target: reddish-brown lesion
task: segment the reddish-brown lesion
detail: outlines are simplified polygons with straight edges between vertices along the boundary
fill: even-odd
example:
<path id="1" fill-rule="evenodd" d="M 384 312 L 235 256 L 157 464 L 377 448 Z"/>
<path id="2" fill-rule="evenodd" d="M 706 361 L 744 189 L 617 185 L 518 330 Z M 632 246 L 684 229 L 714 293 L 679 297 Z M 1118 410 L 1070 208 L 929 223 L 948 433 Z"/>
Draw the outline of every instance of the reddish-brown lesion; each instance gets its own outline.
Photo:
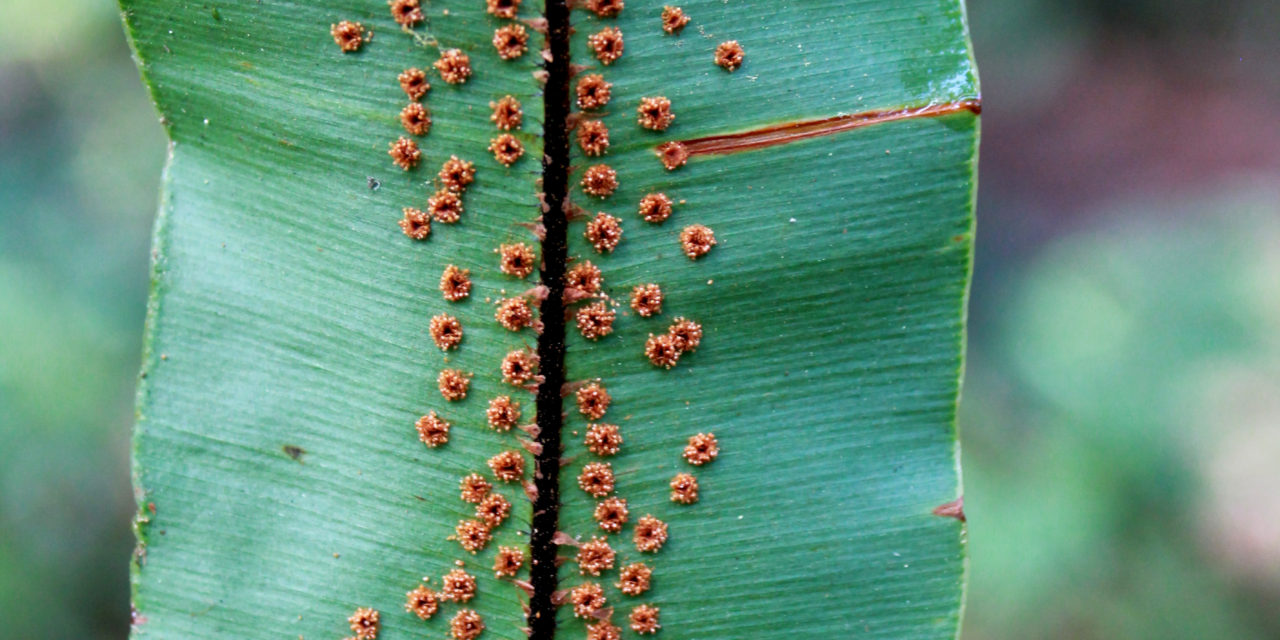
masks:
<path id="1" fill-rule="evenodd" d="M 821 119 L 795 122 L 731 134 L 705 137 L 679 141 L 688 156 L 709 155 L 720 155 L 775 146 L 815 137 L 830 135 L 877 124 L 917 118 L 938 117 L 962 112 L 981 113 L 981 98 L 973 98 L 953 102 L 898 109 L 876 110 Z"/>

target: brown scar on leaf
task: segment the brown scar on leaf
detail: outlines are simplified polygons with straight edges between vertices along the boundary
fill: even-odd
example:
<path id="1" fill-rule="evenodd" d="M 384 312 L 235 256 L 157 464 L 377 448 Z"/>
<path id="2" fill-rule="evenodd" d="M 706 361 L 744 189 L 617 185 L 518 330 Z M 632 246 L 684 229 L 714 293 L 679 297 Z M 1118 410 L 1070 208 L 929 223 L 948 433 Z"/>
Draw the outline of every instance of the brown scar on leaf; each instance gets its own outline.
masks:
<path id="1" fill-rule="evenodd" d="M 908 119 L 938 117 L 964 112 L 969 112 L 979 116 L 981 112 L 981 98 L 973 98 L 953 102 L 897 109 L 876 110 L 821 119 L 795 122 L 731 134 L 712 136 L 681 141 L 690 156 L 703 155 L 720 155 L 769 147 L 811 138 L 835 134 L 862 127 Z"/>
<path id="2" fill-rule="evenodd" d="M 492 43 L 500 58 L 509 61 L 519 58 L 527 52 L 529 36 L 523 24 L 509 24 L 496 29 L 492 39 Z"/>
<path id="3" fill-rule="evenodd" d="M 366 31 L 360 22 L 344 20 L 336 24 L 331 24 L 330 32 L 335 42 L 345 54 L 358 51 L 365 42 L 372 39 L 372 32 Z"/>
<path id="4" fill-rule="evenodd" d="M 300 463 L 303 463 L 303 456 L 307 453 L 306 450 L 301 447 L 294 445 L 287 444 L 282 447 L 282 451 L 293 460 Z"/>
<path id="5" fill-rule="evenodd" d="M 935 508 L 932 513 L 937 516 L 954 518 L 962 522 L 967 522 L 966 516 L 964 512 L 964 498 L 963 496 Z"/>

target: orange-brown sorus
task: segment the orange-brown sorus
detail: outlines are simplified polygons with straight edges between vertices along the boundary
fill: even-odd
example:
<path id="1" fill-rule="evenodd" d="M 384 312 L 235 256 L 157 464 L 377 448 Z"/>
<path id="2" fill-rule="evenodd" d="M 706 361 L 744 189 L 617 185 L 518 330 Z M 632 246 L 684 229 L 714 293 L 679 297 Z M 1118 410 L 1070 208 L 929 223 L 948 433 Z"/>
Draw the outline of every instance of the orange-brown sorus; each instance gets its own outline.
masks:
<path id="1" fill-rule="evenodd" d="M 443 398 L 449 401 L 458 401 L 466 398 L 469 389 L 470 379 L 468 375 L 461 370 L 453 369 L 444 369 L 439 374 L 437 378 L 438 388 Z"/>
<path id="2" fill-rule="evenodd" d="M 644 604 L 636 607 L 632 610 L 629 616 L 630 624 L 630 628 L 638 634 L 643 635 L 656 633 L 661 627 L 659 609 L 655 606 Z"/>
<path id="3" fill-rule="evenodd" d="M 370 608 L 357 608 L 355 611 L 348 619 L 349 624 L 352 631 L 359 640 L 375 640 L 380 630 L 380 615 L 378 611 Z"/>
<path id="4" fill-rule="evenodd" d="M 681 143 L 677 141 L 671 141 L 659 146 L 657 151 L 660 160 L 668 171 L 672 171 L 681 167 L 687 163 L 689 157 L 689 153 L 686 147 Z"/>
<path id="5" fill-rule="evenodd" d="M 589 261 L 584 260 L 576 263 L 567 270 L 566 277 L 566 286 L 577 289 L 586 294 L 594 294 L 599 292 L 602 285 L 602 275 L 601 270 Z"/>
<path id="6" fill-rule="evenodd" d="M 363 25 L 358 22 L 344 20 L 336 24 L 331 24 L 331 34 L 334 40 L 343 52 L 354 52 L 359 50 L 370 36 L 364 29 Z"/>
<path id="7" fill-rule="evenodd" d="M 492 491 L 492 485 L 482 476 L 476 473 L 472 473 L 462 478 L 460 483 L 461 497 L 463 501 L 474 504 L 478 504 Z"/>
<path id="8" fill-rule="evenodd" d="M 603 385 L 596 382 L 592 382 L 578 389 L 575 394 L 579 412 L 589 419 L 596 420 L 604 416 L 610 406 L 612 398 Z"/>
<path id="9" fill-rule="evenodd" d="M 695 260 L 707 254 L 717 243 L 714 233 L 710 228 L 700 224 L 686 226 L 680 233 L 680 242 L 683 251 L 691 260 Z"/>
<path id="10" fill-rule="evenodd" d="M 688 505 L 696 503 L 699 497 L 699 487 L 697 479 L 692 474 L 686 473 L 679 473 L 674 476 L 670 482 L 671 493 L 670 497 L 671 501 L 679 504 Z"/>
<path id="11" fill-rule="evenodd" d="M 457 192 L 461 192 L 474 181 L 475 173 L 474 163 L 460 159 L 456 156 L 451 156 L 449 160 L 444 162 L 438 174 L 438 178 L 447 189 Z"/>
<path id="12" fill-rule="evenodd" d="M 578 476 L 578 484 L 581 489 L 594 497 L 601 498 L 606 496 L 614 490 L 615 479 L 612 467 L 609 463 L 601 462 L 593 462 L 585 465 Z"/>
<path id="13" fill-rule="evenodd" d="M 456 348 L 462 340 L 463 334 L 463 329 L 457 318 L 447 314 L 439 314 L 431 318 L 429 325 L 429 332 L 433 341 L 439 349 L 446 351 Z"/>
<path id="14" fill-rule="evenodd" d="M 539 358 L 536 353 L 525 349 L 520 349 L 508 353 L 504 358 L 500 367 L 503 377 L 503 381 L 514 386 L 524 385 L 535 377 L 539 363 Z"/>
<path id="15" fill-rule="evenodd" d="M 487 0 L 487 5 L 486 9 L 488 13 L 498 18 L 511 19 L 516 17 L 519 8 L 521 4 L 521 0 Z"/>
<path id="16" fill-rule="evenodd" d="M 713 433 L 699 433 L 689 438 L 688 445 L 684 448 L 682 455 L 688 463 L 697 466 L 701 466 L 712 461 L 717 457 L 719 452 L 718 441 Z"/>
<path id="17" fill-rule="evenodd" d="M 490 118 L 497 128 L 505 130 L 519 129 L 522 125 L 523 113 L 521 103 L 513 96 L 507 95 L 497 101 L 491 101 L 489 105 L 492 111 Z"/>
<path id="18" fill-rule="evenodd" d="M 500 272 L 519 278 L 524 278 L 531 274 L 536 267 L 536 255 L 532 247 L 524 243 L 517 242 L 512 244 L 501 244 L 498 250 L 500 261 Z"/>
<path id="19" fill-rule="evenodd" d="M 735 40 L 732 40 L 723 42 L 717 46 L 714 57 L 715 63 L 728 71 L 732 72 L 741 66 L 744 59 L 744 48 Z"/>
<path id="20" fill-rule="evenodd" d="M 627 500 L 616 497 L 609 497 L 598 503 L 594 510 L 593 516 L 602 530 L 613 533 L 620 532 L 628 519 L 629 513 Z"/>
<path id="21" fill-rule="evenodd" d="M 432 590 L 424 585 L 420 585 L 406 594 L 406 610 L 414 614 L 422 620 L 430 619 L 439 609 L 439 596 Z"/>
<path id="22" fill-rule="evenodd" d="M 496 577 L 514 577 L 523 566 L 525 559 L 523 550 L 519 547 L 499 546 L 494 562 L 493 569 Z"/>
<path id="23" fill-rule="evenodd" d="M 401 72 L 398 76 L 398 81 L 402 89 L 410 100 L 416 101 L 422 98 L 431 88 L 425 71 L 418 68 L 410 68 Z"/>
<path id="24" fill-rule="evenodd" d="M 450 263 L 443 271 L 439 287 L 445 299 L 452 302 L 460 301 L 468 297 L 471 289 L 470 270 L 460 268 Z"/>
<path id="25" fill-rule="evenodd" d="M 469 56 L 465 53 L 458 49 L 447 49 L 442 51 L 439 59 L 433 65 L 447 84 L 459 84 L 467 81 L 472 72 Z"/>
<path id="26" fill-rule="evenodd" d="M 613 568 L 616 554 L 605 538 L 593 536 L 589 541 L 582 543 L 579 547 L 575 558 L 580 572 L 585 575 L 599 576 L 603 571 Z"/>
<path id="27" fill-rule="evenodd" d="M 577 141 L 584 154 L 588 156 L 602 156 L 610 145 L 608 128 L 601 120 L 585 120 L 579 126 L 577 132 Z"/>
<path id="28" fill-rule="evenodd" d="M 509 24 L 496 29 L 492 39 L 492 43 L 500 58 L 504 60 L 514 60 L 525 54 L 528 50 L 529 35 L 525 27 L 520 24 Z"/>
<path id="29" fill-rule="evenodd" d="M 647 222 L 657 224 L 664 222 L 672 214 L 673 206 L 672 200 L 664 193 L 659 192 L 645 195 L 640 201 L 638 209 L 638 214 Z"/>
<path id="30" fill-rule="evenodd" d="M 671 109 L 671 103 L 669 99 L 663 96 L 643 97 L 637 109 L 637 120 L 639 125 L 646 129 L 657 131 L 664 131 L 674 122 L 675 116 Z"/>
<path id="31" fill-rule="evenodd" d="M 434 448 L 447 443 L 451 426 L 450 423 L 438 417 L 434 410 L 419 418 L 415 423 L 415 427 L 419 435 L 419 439 L 429 448 Z"/>
<path id="32" fill-rule="evenodd" d="M 601 456 L 609 456 L 616 455 L 624 442 L 618 426 L 613 424 L 597 423 L 590 425 L 584 438 L 585 445 L 593 454 Z"/>
<path id="33" fill-rule="evenodd" d="M 620 242 L 623 232 L 620 219 L 603 212 L 598 212 L 594 218 L 587 223 L 584 236 L 600 254 L 613 251 Z"/>
<path id="34" fill-rule="evenodd" d="M 488 149 L 493 153 L 495 160 L 504 165 L 509 167 L 522 157 L 524 153 L 524 146 L 515 136 L 505 133 L 494 138 L 490 141 Z"/>
<path id="35" fill-rule="evenodd" d="M 573 607 L 574 617 L 591 619 L 596 611 L 604 609 L 607 603 L 603 588 L 599 584 L 591 582 L 585 582 L 570 589 L 569 600 Z"/>
<path id="36" fill-rule="evenodd" d="M 398 223 L 405 235 L 415 240 L 424 240 L 428 238 L 431 232 L 431 220 L 429 214 L 415 208 L 407 207 L 403 209 L 403 217 Z"/>
<path id="37" fill-rule="evenodd" d="M 662 26 L 663 30 L 669 34 L 675 34 L 682 30 L 688 23 L 691 19 L 683 11 L 680 7 L 670 6 L 664 6 L 661 16 Z"/>
<path id="38" fill-rule="evenodd" d="M 488 465 L 496 478 L 505 482 L 517 482 L 523 477 L 525 468 L 524 458 L 518 451 L 508 450 L 494 456 L 488 460 Z"/>
<path id="39" fill-rule="evenodd" d="M 653 569 L 644 563 L 637 562 L 622 567 L 619 572 L 619 581 L 616 585 L 622 593 L 632 596 L 641 595 L 650 589 L 651 585 Z"/>
<path id="40" fill-rule="evenodd" d="M 442 599 L 459 603 L 469 602 L 476 594 L 477 585 L 475 577 L 460 569 L 454 569 L 443 576 L 440 594 Z"/>
<path id="41" fill-rule="evenodd" d="M 394 164 L 406 171 L 410 170 L 416 166 L 420 160 L 422 155 L 417 143 L 412 140 L 402 136 L 395 141 L 389 144 L 389 149 L 388 153 L 392 158 Z"/>
<path id="42" fill-rule="evenodd" d="M 620 29 L 610 26 L 588 37 L 588 42 L 597 59 L 607 66 L 621 57 L 624 49 L 624 42 L 623 35 Z"/>
<path id="43" fill-rule="evenodd" d="M 425 107 L 421 103 L 413 102 L 405 106 L 400 113 L 400 120 L 405 130 L 410 134 L 421 136 L 429 133 L 432 122 L 430 115 Z"/>
<path id="44" fill-rule="evenodd" d="M 495 311 L 495 319 L 505 328 L 511 331 L 518 331 L 533 324 L 533 312 L 527 301 L 522 298 L 514 297 L 504 299 L 499 303 Z"/>
<path id="45" fill-rule="evenodd" d="M 464 550 L 475 553 L 481 550 L 488 544 L 492 537 L 489 527 L 482 520 L 461 520 L 455 528 L 455 538 Z"/>
<path id="46" fill-rule="evenodd" d="M 669 369 L 675 366 L 678 362 L 682 352 L 675 340 L 668 334 L 650 334 L 646 342 L 644 352 L 653 365 Z"/>
<path id="47" fill-rule="evenodd" d="M 640 317 L 650 317 L 661 312 L 664 295 L 659 285 L 651 283 L 634 287 L 632 291 L 630 306 Z"/>
<path id="48" fill-rule="evenodd" d="M 464 210 L 463 202 L 461 196 L 457 193 L 448 189 L 440 189 L 429 198 L 427 211 L 435 221 L 448 224 L 456 223 L 460 218 Z"/>
<path id="49" fill-rule="evenodd" d="M 621 629 L 607 620 L 601 620 L 587 627 L 587 633 L 586 640 L 621 640 Z"/>
<path id="50" fill-rule="evenodd" d="M 606 301 L 600 301 L 583 306 L 576 312 L 575 317 L 577 327 L 582 336 L 592 341 L 608 335 L 613 332 L 613 324 L 616 317 L 616 311 L 612 309 Z"/>
<path id="51" fill-rule="evenodd" d="M 617 171 L 605 164 L 597 164 L 587 168 L 581 180 L 581 186 L 587 194 L 601 198 L 606 198 L 613 194 L 618 187 Z"/>
<path id="52" fill-rule="evenodd" d="M 518 425 L 522 414 L 519 402 L 512 400 L 509 396 L 501 395 L 490 400 L 486 412 L 487 425 L 498 431 L 505 432 Z"/>
<path id="53" fill-rule="evenodd" d="M 668 527 L 666 523 L 650 515 L 644 515 L 636 522 L 633 540 L 638 551 L 645 552 L 657 552 L 668 539 Z"/>
<path id="54" fill-rule="evenodd" d="M 703 334 L 702 326 L 694 321 L 681 317 L 677 317 L 669 328 L 668 333 L 673 339 L 676 345 L 682 352 L 694 352 L 700 344 Z"/>
<path id="55" fill-rule="evenodd" d="M 463 609 L 458 611 L 450 621 L 450 635 L 453 640 L 476 640 L 486 628 L 482 617 L 475 610 Z"/>
<path id="56" fill-rule="evenodd" d="M 412 27 L 422 22 L 425 19 L 420 6 L 420 0 L 389 0 L 388 3 L 394 20 L 403 27 Z"/>
<path id="57" fill-rule="evenodd" d="M 587 110 L 596 109 L 607 105 L 611 97 L 612 84 L 605 80 L 601 74 L 586 74 L 579 79 L 576 86 L 576 97 L 578 106 L 582 109 Z"/>
<path id="58" fill-rule="evenodd" d="M 600 17 L 614 17 L 618 15 L 624 7 L 624 0 L 586 0 L 586 7 L 595 14 Z"/>

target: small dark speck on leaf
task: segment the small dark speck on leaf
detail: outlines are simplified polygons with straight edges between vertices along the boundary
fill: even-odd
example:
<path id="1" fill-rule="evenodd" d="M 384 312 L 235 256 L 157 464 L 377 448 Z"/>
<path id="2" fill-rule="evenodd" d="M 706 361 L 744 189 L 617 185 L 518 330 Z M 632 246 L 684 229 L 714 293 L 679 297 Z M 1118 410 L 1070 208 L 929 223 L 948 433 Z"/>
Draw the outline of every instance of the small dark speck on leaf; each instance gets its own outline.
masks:
<path id="1" fill-rule="evenodd" d="M 935 515 L 945 517 L 952 517 L 957 519 L 962 522 L 966 522 L 966 517 L 963 509 L 964 498 L 961 496 L 955 500 L 936 507 L 932 512 Z"/>
<path id="2" fill-rule="evenodd" d="M 289 445 L 287 444 L 282 447 L 283 452 L 296 462 L 303 463 L 302 457 L 307 453 L 306 450 L 295 445 Z"/>
<path id="3" fill-rule="evenodd" d="M 380 181 L 376 178 L 372 176 L 367 176 L 367 182 L 368 188 L 372 191 L 376 191 L 380 189 L 381 185 Z"/>

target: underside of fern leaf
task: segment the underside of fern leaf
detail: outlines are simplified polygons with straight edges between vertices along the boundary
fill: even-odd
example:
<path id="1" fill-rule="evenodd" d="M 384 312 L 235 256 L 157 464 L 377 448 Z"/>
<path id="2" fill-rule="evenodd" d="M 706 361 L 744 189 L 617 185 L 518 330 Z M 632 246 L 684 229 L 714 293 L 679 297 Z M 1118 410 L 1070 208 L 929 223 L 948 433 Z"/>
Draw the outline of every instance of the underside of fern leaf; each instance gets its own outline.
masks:
<path id="1" fill-rule="evenodd" d="M 140 638 L 537 638 L 952 638 L 958 633 L 965 569 L 955 426 L 971 248 L 979 99 L 960 0 L 692 0 L 668 6 L 645 0 L 403 0 L 227 1 L 123 0 L 126 24 L 172 143 L 156 237 L 152 300 L 133 461 L 139 506 L 134 635 Z"/>

